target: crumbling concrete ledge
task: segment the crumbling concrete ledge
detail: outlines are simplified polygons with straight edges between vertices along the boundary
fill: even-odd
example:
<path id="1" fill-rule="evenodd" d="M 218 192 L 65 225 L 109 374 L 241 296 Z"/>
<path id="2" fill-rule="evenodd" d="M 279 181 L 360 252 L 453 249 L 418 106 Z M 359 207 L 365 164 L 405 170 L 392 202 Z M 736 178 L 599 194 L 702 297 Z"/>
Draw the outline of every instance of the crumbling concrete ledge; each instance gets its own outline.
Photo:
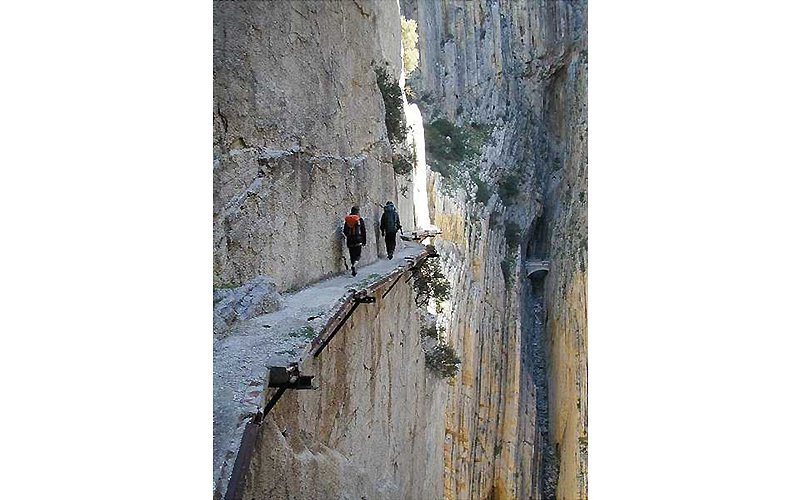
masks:
<path id="1" fill-rule="evenodd" d="M 360 269 L 356 278 L 346 274 L 322 281 L 285 297 L 285 307 L 278 311 L 243 321 L 224 333 L 214 335 L 214 397 L 213 434 L 214 500 L 225 498 L 247 424 L 264 409 L 278 390 L 268 387 L 270 367 L 288 367 L 296 363 L 302 371 L 305 361 L 317 355 L 324 355 L 325 343 L 356 304 L 366 297 L 388 292 L 410 270 L 435 253 L 434 247 L 406 243 L 402 249 L 398 249 L 392 262 L 384 259 Z M 325 381 L 315 381 L 318 386 Z"/>

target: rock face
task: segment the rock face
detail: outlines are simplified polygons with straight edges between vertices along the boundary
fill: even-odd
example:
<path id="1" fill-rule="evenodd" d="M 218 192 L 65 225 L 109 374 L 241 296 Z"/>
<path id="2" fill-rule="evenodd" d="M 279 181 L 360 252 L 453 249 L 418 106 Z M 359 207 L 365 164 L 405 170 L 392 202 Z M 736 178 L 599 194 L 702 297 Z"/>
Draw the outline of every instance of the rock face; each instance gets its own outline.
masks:
<path id="1" fill-rule="evenodd" d="M 453 192 L 441 174 L 433 173 L 430 186 L 433 220 L 444 232 L 438 243 L 455 293 L 442 319 L 464 362 L 459 381 L 450 391 L 446 416 L 445 491 L 446 498 L 586 498 L 586 364 L 586 165 L 586 2 L 566 0 L 501 2 L 486 0 L 442 2 L 427 0 L 401 0 L 403 14 L 419 23 L 420 68 L 409 79 L 427 123 L 443 117 L 458 125 L 481 124 L 493 130 L 478 162 L 477 176 L 489 189 L 488 200 L 478 201 L 476 183 Z M 527 277 L 524 261 L 549 260 L 549 272 Z M 496 189 L 511 180 L 515 190 Z"/>
<path id="2" fill-rule="evenodd" d="M 394 79 L 400 76 L 401 59 L 398 6 L 390 2 L 357 0 L 348 2 L 277 1 L 273 2 L 214 1 L 214 286 L 238 286 L 257 276 L 271 276 L 281 291 L 299 288 L 309 283 L 344 270 L 344 251 L 339 226 L 352 205 L 359 205 L 368 224 L 371 243 L 364 251 L 364 264 L 374 260 L 381 245 L 378 228 L 382 204 L 393 199 L 405 224 L 412 227 L 413 213 L 410 199 L 403 196 L 395 179 L 384 120 L 384 105 L 373 67 L 386 64 Z"/>
<path id="3" fill-rule="evenodd" d="M 214 291 L 214 332 L 219 333 L 236 321 L 244 320 L 279 310 L 282 306 L 283 302 L 274 282 L 265 277 L 259 276 L 247 282 L 240 287 L 229 289 L 218 289 Z"/>
<path id="4" fill-rule="evenodd" d="M 385 252 L 377 227 L 384 202 L 394 200 L 406 231 L 415 227 L 411 187 L 394 173 L 384 117 L 384 102 L 376 81 L 375 66 L 384 65 L 395 79 L 401 77 L 400 12 L 396 2 L 353 0 L 343 2 L 281 1 L 259 2 L 214 2 L 214 276 L 217 326 L 222 330 L 242 314 L 248 317 L 260 301 L 259 286 L 270 276 L 278 293 L 293 290 L 345 271 L 340 222 L 352 204 L 359 204 L 369 232 L 361 263 L 367 265 Z M 243 498 L 424 498 L 442 496 L 445 383 L 427 372 L 420 336 L 420 311 L 414 303 L 410 283 L 400 280 L 386 298 L 359 308 L 319 358 L 304 359 L 304 370 L 314 375 L 318 391 L 288 391 L 267 416 L 259 432 Z M 214 369 L 253 372 L 264 367 L 218 365 Z M 220 392 L 219 397 L 240 397 Z M 256 325 L 260 317 L 246 320 Z"/>
<path id="5" fill-rule="evenodd" d="M 472 179 L 456 187 L 440 173 L 428 172 L 428 201 L 432 222 L 443 230 L 436 243 L 453 292 L 437 322 L 462 360 L 460 373 L 448 385 L 425 370 L 420 318 L 409 284 L 401 281 L 387 299 L 359 308 L 322 357 L 310 363 L 319 391 L 288 392 L 264 420 L 243 498 L 489 498 L 586 499 L 586 247 L 586 1 L 565 0 L 400 0 L 348 1 L 214 2 L 214 282 L 216 288 L 238 288 L 271 276 L 278 292 L 296 289 L 345 269 L 339 222 L 352 204 L 360 204 L 371 234 L 362 261 L 369 264 L 383 250 L 377 227 L 383 202 L 394 200 L 406 229 L 412 228 L 415 210 L 407 184 L 395 176 L 374 67 L 386 63 L 393 76 L 400 77 L 400 12 L 419 23 L 420 66 L 408 79 L 426 123 L 443 117 L 460 126 L 476 123 L 489 131 Z M 529 276 L 524 263 L 548 261 L 548 268 Z"/>

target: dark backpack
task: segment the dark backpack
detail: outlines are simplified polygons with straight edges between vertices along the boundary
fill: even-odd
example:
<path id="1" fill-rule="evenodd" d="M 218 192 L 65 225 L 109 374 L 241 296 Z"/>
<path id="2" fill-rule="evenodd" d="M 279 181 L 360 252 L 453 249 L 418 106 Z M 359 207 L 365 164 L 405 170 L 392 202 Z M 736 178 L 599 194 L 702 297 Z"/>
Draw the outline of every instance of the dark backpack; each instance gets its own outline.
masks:
<path id="1" fill-rule="evenodd" d="M 386 218 L 385 231 L 388 233 L 396 233 L 398 230 L 398 216 L 396 210 L 387 207 L 385 210 Z"/>

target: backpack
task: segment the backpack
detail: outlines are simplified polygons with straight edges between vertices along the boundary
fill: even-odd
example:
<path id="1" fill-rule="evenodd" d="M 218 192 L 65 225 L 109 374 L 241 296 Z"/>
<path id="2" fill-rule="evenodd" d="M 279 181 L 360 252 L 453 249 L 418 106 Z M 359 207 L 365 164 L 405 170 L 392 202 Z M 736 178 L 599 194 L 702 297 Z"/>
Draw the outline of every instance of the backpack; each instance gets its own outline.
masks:
<path id="1" fill-rule="evenodd" d="M 386 219 L 385 231 L 388 233 L 396 233 L 398 230 L 398 216 L 396 210 L 387 206 L 385 209 Z"/>
<path id="2" fill-rule="evenodd" d="M 351 214 L 345 217 L 344 233 L 348 240 L 358 242 L 360 239 L 359 224 L 360 220 L 360 216 Z"/>

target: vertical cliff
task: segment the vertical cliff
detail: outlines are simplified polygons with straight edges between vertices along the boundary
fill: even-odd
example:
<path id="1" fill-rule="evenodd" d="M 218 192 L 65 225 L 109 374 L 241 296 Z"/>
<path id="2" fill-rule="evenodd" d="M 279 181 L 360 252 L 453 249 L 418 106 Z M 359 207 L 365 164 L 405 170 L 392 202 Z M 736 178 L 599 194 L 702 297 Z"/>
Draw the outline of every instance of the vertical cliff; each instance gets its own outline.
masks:
<path id="1" fill-rule="evenodd" d="M 375 69 L 385 69 L 391 82 L 402 79 L 399 4 L 389 1 L 354 0 L 335 2 L 298 0 L 261 2 L 214 2 L 214 264 L 216 341 L 220 347 L 215 369 L 245 374 L 244 388 L 237 392 L 216 382 L 215 398 L 251 401 L 267 381 L 247 373 L 261 373 L 264 367 L 240 366 L 235 346 L 270 345 L 271 326 L 259 320 L 259 314 L 280 313 L 284 303 L 280 296 L 345 271 L 340 222 L 352 204 L 360 205 L 368 227 L 368 243 L 362 254 L 362 267 L 386 253 L 377 228 L 384 202 L 394 200 L 407 231 L 415 227 L 415 212 L 410 175 L 396 175 L 386 121 L 386 104 Z M 315 376 L 316 391 L 287 391 L 259 426 L 254 449 L 242 483 L 226 488 L 235 457 L 223 457 L 226 446 L 232 446 L 237 457 L 250 456 L 237 443 L 215 442 L 226 468 L 215 495 L 237 495 L 243 483 L 243 498 L 423 498 L 442 497 L 445 382 L 427 371 L 420 332 L 425 313 L 415 303 L 411 284 L 404 275 L 385 298 L 379 294 L 375 303 L 362 305 L 347 321 L 320 357 L 303 359 L 302 370 Z M 249 337 L 247 342 L 225 344 L 226 336 Z M 218 419 L 241 430 L 244 422 Z"/>
<path id="2" fill-rule="evenodd" d="M 462 360 L 460 373 L 447 383 L 426 372 L 420 332 L 422 320 L 408 283 L 400 282 L 390 297 L 358 310 L 322 357 L 306 362 L 321 390 L 314 392 L 288 392 L 265 420 L 247 476 L 246 498 L 586 498 L 586 163 L 586 3 L 581 1 L 509 0 L 336 1 L 214 2 L 214 278 L 216 288 L 268 288 L 264 280 L 273 279 L 279 292 L 291 291 L 344 271 L 339 221 L 351 204 L 361 204 L 370 234 L 364 262 L 375 260 L 383 247 L 376 228 L 382 202 L 395 199 L 407 230 L 423 219 L 423 202 L 443 234 L 436 238 L 441 264 L 452 285 L 452 295 L 436 318 L 446 342 L 454 347 Z M 376 77 L 376 65 L 401 81 L 400 14 L 418 21 L 420 64 L 408 78 L 410 99 L 423 112 L 430 170 L 417 169 L 413 178 L 427 180 L 427 191 L 394 173 L 383 100 Z M 533 261 L 549 265 L 549 272 L 527 272 Z"/>
<path id="3" fill-rule="evenodd" d="M 430 128 L 443 118 L 463 130 L 489 130 L 478 158 L 432 173 L 431 196 L 433 221 L 444 230 L 439 242 L 449 276 L 454 281 L 454 295 L 442 319 L 465 362 L 457 383 L 450 390 L 446 415 L 445 490 L 447 498 L 586 498 L 586 184 L 586 3 L 577 1 L 461 1 L 403 0 L 403 14 L 419 22 L 420 67 L 408 80 Z M 549 260 L 550 273 L 527 276 L 525 261 Z"/>
<path id="4" fill-rule="evenodd" d="M 214 286 L 238 286 L 260 274 L 274 279 L 280 291 L 296 288 L 344 270 L 341 239 L 336 226 L 352 204 L 361 205 L 373 243 L 365 249 L 365 264 L 377 258 L 379 209 L 388 200 L 395 200 L 405 221 L 413 221 L 410 199 L 402 195 L 391 162 L 391 150 L 384 121 L 384 103 L 376 81 L 375 66 L 386 67 L 395 80 L 401 72 L 400 25 L 397 5 L 390 2 L 355 0 L 343 2 L 277 1 L 273 2 L 219 1 L 214 3 Z"/>

